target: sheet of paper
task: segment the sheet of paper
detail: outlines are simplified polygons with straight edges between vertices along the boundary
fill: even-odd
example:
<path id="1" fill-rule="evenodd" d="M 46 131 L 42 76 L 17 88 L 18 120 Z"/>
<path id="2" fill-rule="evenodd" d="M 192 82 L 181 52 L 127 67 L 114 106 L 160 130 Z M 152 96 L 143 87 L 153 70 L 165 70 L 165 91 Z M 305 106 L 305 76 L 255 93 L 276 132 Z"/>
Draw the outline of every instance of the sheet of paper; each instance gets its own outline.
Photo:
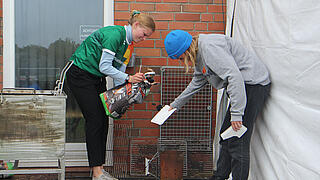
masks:
<path id="1" fill-rule="evenodd" d="M 239 138 L 247 131 L 247 128 L 246 127 L 242 125 L 242 126 L 238 131 L 234 131 L 232 128 L 232 126 L 231 126 L 221 134 L 222 139 L 224 140 L 235 136 Z"/>
<path id="2" fill-rule="evenodd" d="M 169 117 L 176 109 L 176 108 L 173 109 L 169 111 L 170 106 L 169 105 L 165 105 L 153 118 L 151 121 L 153 123 L 160 125 L 162 125 Z"/>

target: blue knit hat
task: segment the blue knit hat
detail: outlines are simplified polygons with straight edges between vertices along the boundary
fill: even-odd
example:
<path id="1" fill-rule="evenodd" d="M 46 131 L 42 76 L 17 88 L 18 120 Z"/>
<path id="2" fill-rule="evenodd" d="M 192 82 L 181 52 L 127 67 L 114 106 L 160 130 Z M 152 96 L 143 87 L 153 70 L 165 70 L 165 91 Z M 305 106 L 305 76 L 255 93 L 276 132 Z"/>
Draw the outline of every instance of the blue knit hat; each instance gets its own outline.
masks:
<path id="1" fill-rule="evenodd" d="M 188 32 L 181 30 L 173 30 L 175 31 L 171 31 L 166 37 L 164 41 L 166 51 L 168 55 L 171 59 L 176 59 L 182 55 L 190 46 L 192 41 L 192 37 Z"/>

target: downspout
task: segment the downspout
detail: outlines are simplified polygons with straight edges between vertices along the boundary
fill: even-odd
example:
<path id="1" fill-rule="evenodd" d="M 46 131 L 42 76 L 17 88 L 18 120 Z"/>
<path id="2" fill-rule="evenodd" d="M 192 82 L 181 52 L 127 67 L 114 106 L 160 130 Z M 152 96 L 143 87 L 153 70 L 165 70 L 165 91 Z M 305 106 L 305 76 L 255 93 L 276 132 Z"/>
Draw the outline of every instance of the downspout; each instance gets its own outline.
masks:
<path id="1" fill-rule="evenodd" d="M 14 25 L 14 1 L 12 0 L 3 0 L 3 87 L 6 88 L 14 88 L 15 86 L 15 47 L 14 42 L 15 44 Z"/>
<path id="2" fill-rule="evenodd" d="M 113 154 L 113 136 L 114 124 L 114 120 L 111 118 L 109 118 L 109 123 L 107 139 L 106 150 L 106 158 L 105 165 L 108 166 L 112 166 L 114 165 Z M 106 26 L 114 25 L 114 0 L 104 0 L 104 6 L 103 10 L 104 14 L 103 21 L 104 21 L 103 24 L 104 28 Z M 113 87 L 113 79 L 109 77 L 106 78 L 107 84 L 107 89 L 109 89 Z"/>

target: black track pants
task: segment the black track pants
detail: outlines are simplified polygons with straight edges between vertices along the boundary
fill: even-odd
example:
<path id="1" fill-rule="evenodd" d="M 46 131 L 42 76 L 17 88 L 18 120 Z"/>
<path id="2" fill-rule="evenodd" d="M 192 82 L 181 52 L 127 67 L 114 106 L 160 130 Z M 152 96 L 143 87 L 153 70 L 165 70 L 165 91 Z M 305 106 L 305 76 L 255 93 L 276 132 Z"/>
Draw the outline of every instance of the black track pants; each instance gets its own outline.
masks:
<path id="1" fill-rule="evenodd" d="M 100 99 L 99 94 L 106 90 L 106 79 L 91 74 L 79 68 L 75 65 L 72 65 L 70 69 L 67 72 L 66 81 L 80 108 L 85 119 L 86 143 L 89 163 L 89 167 L 100 166 L 105 163 L 106 141 L 107 140 L 108 126 L 109 121 L 104 109 L 102 103 Z"/>

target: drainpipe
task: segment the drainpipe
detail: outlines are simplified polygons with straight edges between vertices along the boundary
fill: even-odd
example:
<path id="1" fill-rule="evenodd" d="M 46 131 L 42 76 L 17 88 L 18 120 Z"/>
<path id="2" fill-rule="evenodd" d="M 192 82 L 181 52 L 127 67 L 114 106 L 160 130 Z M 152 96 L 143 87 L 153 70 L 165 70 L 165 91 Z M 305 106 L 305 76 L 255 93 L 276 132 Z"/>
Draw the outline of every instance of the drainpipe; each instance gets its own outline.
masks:
<path id="1" fill-rule="evenodd" d="M 113 138 L 114 120 L 111 118 L 109 118 L 109 123 L 107 139 L 106 150 L 106 158 L 105 165 L 108 166 L 113 166 L 114 163 L 113 158 Z M 104 13 L 103 24 L 104 28 L 106 26 L 114 25 L 114 0 L 104 0 Z M 106 78 L 107 85 L 107 89 L 111 89 L 113 86 L 113 79 L 109 77 Z"/>
<path id="2" fill-rule="evenodd" d="M 104 26 L 114 25 L 114 0 L 104 0 Z"/>
<path id="3" fill-rule="evenodd" d="M 14 69 L 15 63 L 15 53 L 14 37 L 15 39 L 14 32 L 14 1 L 10 0 L 3 0 L 3 87 L 6 88 L 14 88 L 15 86 L 15 67 Z"/>

